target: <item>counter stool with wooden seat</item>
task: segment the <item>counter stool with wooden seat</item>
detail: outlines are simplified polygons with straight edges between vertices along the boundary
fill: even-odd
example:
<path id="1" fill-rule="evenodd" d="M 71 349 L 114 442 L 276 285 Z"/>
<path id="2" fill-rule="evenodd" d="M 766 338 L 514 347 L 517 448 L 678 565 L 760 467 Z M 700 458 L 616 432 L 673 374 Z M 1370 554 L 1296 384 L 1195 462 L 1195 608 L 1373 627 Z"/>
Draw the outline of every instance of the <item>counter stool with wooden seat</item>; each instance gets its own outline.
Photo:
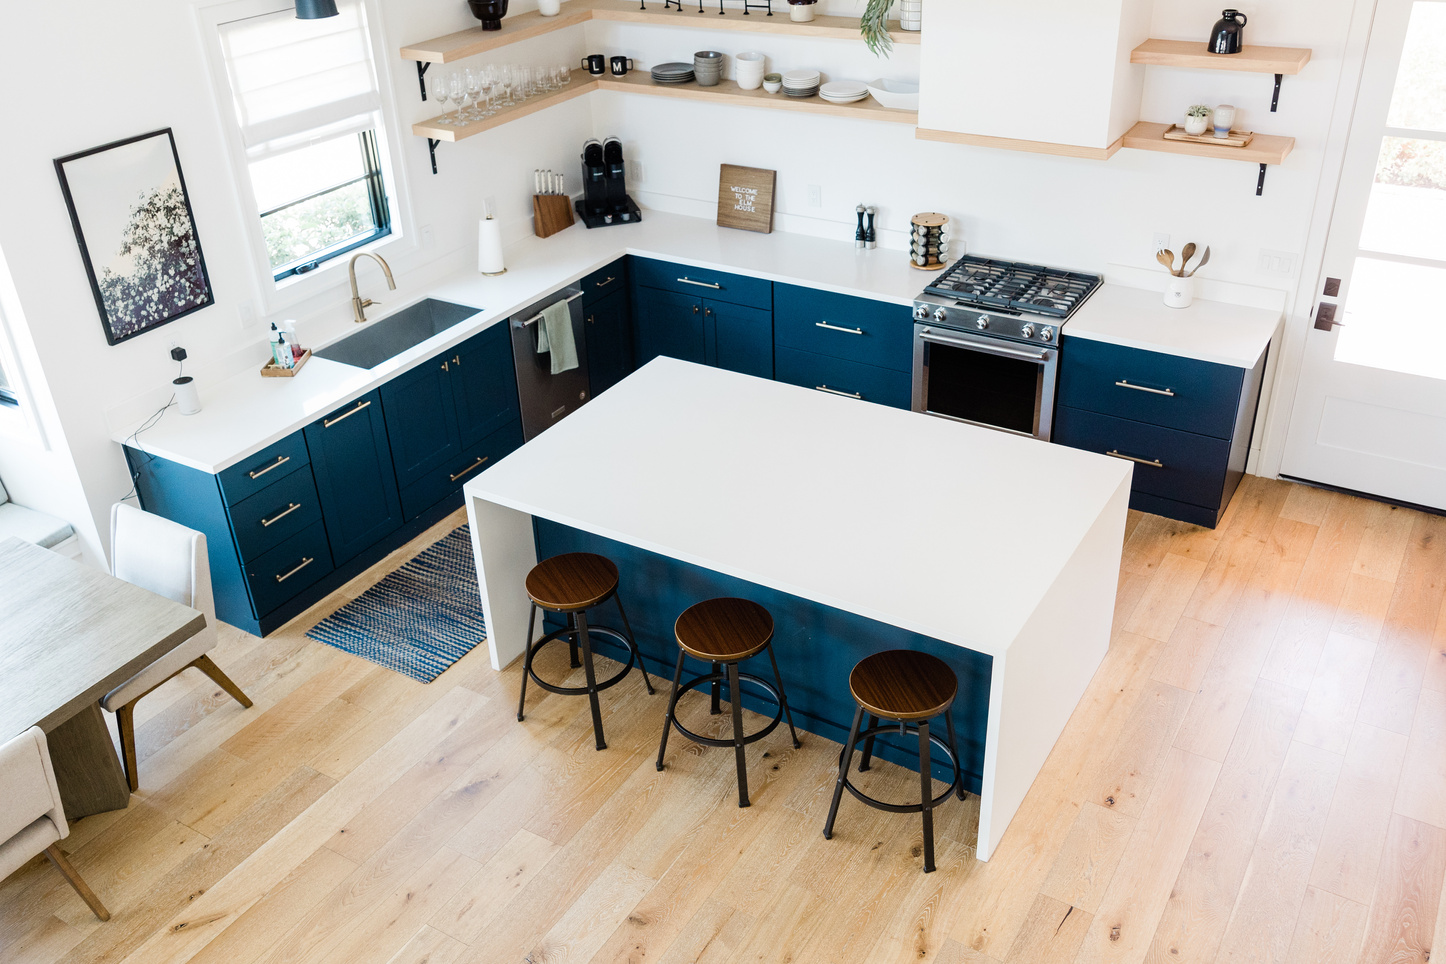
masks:
<path id="1" fill-rule="evenodd" d="M 776 660 L 771 645 L 775 623 L 767 610 L 756 603 L 742 598 L 714 598 L 689 607 L 676 621 L 675 630 L 679 651 L 656 767 L 662 770 L 670 730 L 675 728 L 688 739 L 703 745 L 735 748 L 740 807 L 750 807 L 744 747 L 769 735 L 786 716 L 795 749 L 800 746 L 788 706 Z M 720 683 L 728 682 L 731 706 L 733 735 L 731 739 L 713 739 L 691 731 L 676 719 L 676 704 L 683 693 L 705 684 L 711 684 L 711 713 L 720 714 Z M 743 734 L 741 682 L 745 680 L 763 689 L 777 705 L 777 712 L 767 725 L 753 734 Z M 755 675 L 738 672 L 738 663 L 766 650 L 771 661 L 776 686 Z M 712 672 L 682 682 L 685 655 L 711 664 Z"/>
<path id="2" fill-rule="evenodd" d="M 824 830 L 825 839 L 831 839 L 843 792 L 846 788 L 854 797 L 873 808 L 896 813 L 922 813 L 925 873 L 934 871 L 933 809 L 946 801 L 953 792 L 965 798 L 952 717 L 952 704 L 959 688 L 954 672 L 943 660 L 927 654 L 908 650 L 891 650 L 869 656 L 857 663 L 850 675 L 850 690 L 857 705 L 847 745 L 841 751 L 837 781 Z M 859 771 L 869 770 L 876 735 L 888 732 L 918 735 L 921 800 L 920 804 L 893 804 L 865 795 L 847 779 L 856 744 L 865 741 Z M 953 767 L 953 781 L 938 797 L 932 794 L 931 744 L 940 748 Z M 948 743 L 930 732 L 929 719 L 943 715 L 948 733 Z M 894 721 L 881 725 L 880 719 Z"/>
<path id="3" fill-rule="evenodd" d="M 527 639 L 532 641 L 538 609 L 566 615 L 566 627 L 547 634 L 527 645 L 517 719 L 523 721 L 528 677 L 546 691 L 563 695 L 587 695 L 589 699 L 597 750 L 606 749 L 598 693 L 617 684 L 637 665 L 650 695 L 655 692 L 645 669 L 618 592 L 619 572 L 612 561 L 600 555 L 578 552 L 555 556 L 536 565 L 526 577 L 525 586 L 531 602 Z M 583 667 L 587 685 L 579 687 L 561 686 L 542 680 L 534 670 L 534 655 L 548 643 L 564 638 L 569 642 L 572 667 Z M 600 682 L 596 679 L 591 640 L 598 635 L 614 638 L 625 646 L 628 652 L 627 662 L 615 675 Z M 623 632 L 589 624 L 585 611 L 605 603 L 609 598 L 615 602 L 623 625 Z"/>

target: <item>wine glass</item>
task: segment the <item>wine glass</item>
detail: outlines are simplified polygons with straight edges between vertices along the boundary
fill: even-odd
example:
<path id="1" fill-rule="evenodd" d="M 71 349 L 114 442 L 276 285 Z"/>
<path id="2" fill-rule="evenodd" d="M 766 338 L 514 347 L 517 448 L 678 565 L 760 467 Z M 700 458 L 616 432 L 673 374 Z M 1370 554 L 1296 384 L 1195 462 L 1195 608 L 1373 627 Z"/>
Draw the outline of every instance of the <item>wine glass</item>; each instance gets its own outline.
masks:
<path id="1" fill-rule="evenodd" d="M 464 72 L 467 93 L 473 102 L 472 109 L 468 115 L 469 119 L 476 120 L 484 116 L 478 108 L 478 98 L 481 88 L 480 70 L 468 66 Z"/>
<path id="2" fill-rule="evenodd" d="M 492 99 L 493 90 L 496 85 L 497 70 L 495 65 L 489 64 L 478 70 L 482 95 L 484 99 L 484 109 L 481 116 L 486 117 L 494 115 L 497 109 L 493 106 Z"/>
<path id="3" fill-rule="evenodd" d="M 446 118 L 446 108 L 449 98 L 449 89 L 447 78 L 438 71 L 432 75 L 430 86 L 431 95 L 443 113 L 434 121 L 440 125 L 453 126 L 453 122 Z"/>
<path id="4" fill-rule="evenodd" d="M 466 81 L 461 71 L 455 71 L 448 77 L 448 89 L 450 98 L 457 104 L 457 116 L 454 122 L 456 126 L 461 126 L 465 123 L 462 118 L 463 106 L 466 96 Z"/>
<path id="5" fill-rule="evenodd" d="M 524 100 L 531 96 L 533 92 L 532 85 L 532 71 L 530 67 L 524 65 L 517 68 L 517 87 L 518 91 L 517 100 Z"/>
<path id="6" fill-rule="evenodd" d="M 500 106 L 511 106 L 516 103 L 512 97 L 512 90 L 515 79 L 514 66 L 505 64 L 499 66 L 498 85 L 501 89 L 502 95 Z"/>
<path id="7" fill-rule="evenodd" d="M 539 90 L 543 92 L 550 92 L 555 90 L 556 86 L 553 80 L 551 66 L 540 66 L 535 68 L 536 72 Z"/>

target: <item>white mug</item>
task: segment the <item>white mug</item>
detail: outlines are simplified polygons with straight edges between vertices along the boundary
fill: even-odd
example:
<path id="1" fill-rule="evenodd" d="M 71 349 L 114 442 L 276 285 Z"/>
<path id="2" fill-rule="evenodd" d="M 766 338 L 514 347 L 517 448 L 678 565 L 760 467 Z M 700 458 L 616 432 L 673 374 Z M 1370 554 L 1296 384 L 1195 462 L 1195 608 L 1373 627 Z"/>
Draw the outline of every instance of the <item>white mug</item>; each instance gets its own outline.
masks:
<path id="1" fill-rule="evenodd" d="M 560 14 L 561 0 L 538 0 L 538 11 L 540 15 L 550 17 Z"/>
<path id="2" fill-rule="evenodd" d="M 1228 137 L 1232 128 L 1235 119 L 1236 109 L 1233 105 L 1219 105 L 1213 110 L 1214 133 L 1216 137 L 1221 138 Z"/>

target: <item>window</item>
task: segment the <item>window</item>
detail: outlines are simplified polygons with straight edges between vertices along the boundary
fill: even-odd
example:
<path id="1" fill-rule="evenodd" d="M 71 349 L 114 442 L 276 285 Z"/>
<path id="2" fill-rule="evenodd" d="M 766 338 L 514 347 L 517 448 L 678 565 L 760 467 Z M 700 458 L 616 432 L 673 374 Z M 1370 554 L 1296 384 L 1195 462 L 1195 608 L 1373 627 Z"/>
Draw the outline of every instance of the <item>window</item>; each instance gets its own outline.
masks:
<path id="1" fill-rule="evenodd" d="M 292 5 L 266 4 L 264 11 L 218 23 L 220 50 L 268 265 L 276 282 L 311 271 L 327 260 L 392 233 L 392 219 L 386 173 L 383 167 L 381 101 L 364 10 L 360 0 L 340 0 L 338 16 L 319 20 L 299 20 Z"/>
<path id="2" fill-rule="evenodd" d="M 0 406 L 8 406 L 13 407 L 18 405 L 18 398 L 7 380 L 4 368 L 0 366 Z"/>

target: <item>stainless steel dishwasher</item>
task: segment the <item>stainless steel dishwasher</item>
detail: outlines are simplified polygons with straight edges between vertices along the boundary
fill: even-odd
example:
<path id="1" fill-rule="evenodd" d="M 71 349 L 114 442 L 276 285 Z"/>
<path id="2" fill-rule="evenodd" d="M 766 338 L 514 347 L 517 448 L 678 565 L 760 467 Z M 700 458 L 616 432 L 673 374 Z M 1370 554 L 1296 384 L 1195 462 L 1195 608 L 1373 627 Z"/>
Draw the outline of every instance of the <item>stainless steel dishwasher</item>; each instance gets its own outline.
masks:
<path id="1" fill-rule="evenodd" d="M 514 364 L 517 379 L 524 439 L 530 440 L 585 403 L 590 397 L 585 328 L 580 300 L 583 291 L 577 288 L 566 288 L 551 294 L 509 319 Z M 567 300 L 575 342 L 578 364 L 576 368 L 556 374 L 551 374 L 551 354 L 537 352 L 539 328 L 543 310 L 561 300 Z"/>

